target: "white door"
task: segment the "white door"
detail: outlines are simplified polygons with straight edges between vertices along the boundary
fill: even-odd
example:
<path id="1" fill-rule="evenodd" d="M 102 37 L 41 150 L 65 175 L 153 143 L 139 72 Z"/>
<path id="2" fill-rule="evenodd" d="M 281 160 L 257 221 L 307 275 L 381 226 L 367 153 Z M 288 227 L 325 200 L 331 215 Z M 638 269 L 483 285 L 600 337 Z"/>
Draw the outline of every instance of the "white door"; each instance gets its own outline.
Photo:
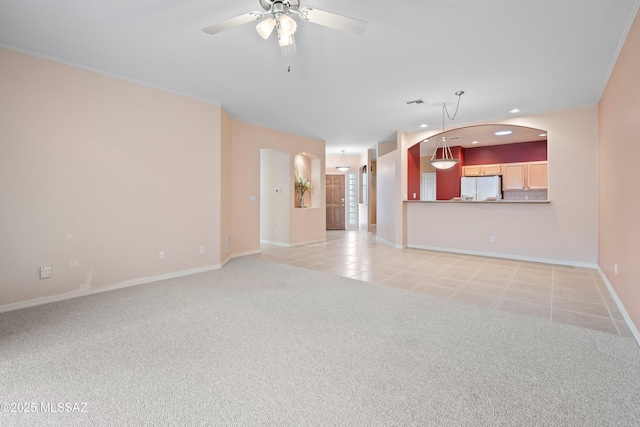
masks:
<path id="1" fill-rule="evenodd" d="M 422 173 L 421 191 L 421 195 L 420 199 L 427 201 L 436 201 L 436 173 Z"/>

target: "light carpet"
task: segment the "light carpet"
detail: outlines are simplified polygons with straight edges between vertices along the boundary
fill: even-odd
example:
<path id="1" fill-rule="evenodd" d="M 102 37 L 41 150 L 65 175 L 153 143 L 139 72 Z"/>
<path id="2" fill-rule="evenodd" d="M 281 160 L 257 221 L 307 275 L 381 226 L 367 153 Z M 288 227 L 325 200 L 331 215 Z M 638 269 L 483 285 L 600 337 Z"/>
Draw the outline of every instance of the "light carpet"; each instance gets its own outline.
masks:
<path id="1" fill-rule="evenodd" d="M 221 270 L 0 314 L 0 403 L 35 403 L 35 412 L 0 412 L 0 425 L 182 426 L 197 425 L 342 425 L 346 426 L 419 425 L 552 425 L 565 426 L 640 425 L 640 350 L 633 339 L 514 314 L 470 306 L 462 303 L 247 257 L 233 260 Z M 59 407 L 58 403 L 87 405 Z"/>

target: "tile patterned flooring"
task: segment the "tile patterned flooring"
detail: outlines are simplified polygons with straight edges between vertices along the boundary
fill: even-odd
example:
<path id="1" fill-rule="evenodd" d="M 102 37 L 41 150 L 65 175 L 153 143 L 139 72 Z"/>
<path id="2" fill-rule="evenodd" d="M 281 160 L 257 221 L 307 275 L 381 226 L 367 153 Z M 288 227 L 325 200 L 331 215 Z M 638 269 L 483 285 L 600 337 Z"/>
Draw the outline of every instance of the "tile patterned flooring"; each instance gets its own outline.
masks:
<path id="1" fill-rule="evenodd" d="M 327 231 L 327 242 L 295 247 L 283 247 L 263 244 L 261 253 L 254 256 L 278 262 L 369 282 L 374 282 L 407 290 L 461 301 L 478 306 L 514 312 L 624 336 L 632 335 L 600 275 L 596 269 L 553 265 L 414 249 L 397 249 L 377 242 L 374 235 L 355 230 L 351 231 Z"/>

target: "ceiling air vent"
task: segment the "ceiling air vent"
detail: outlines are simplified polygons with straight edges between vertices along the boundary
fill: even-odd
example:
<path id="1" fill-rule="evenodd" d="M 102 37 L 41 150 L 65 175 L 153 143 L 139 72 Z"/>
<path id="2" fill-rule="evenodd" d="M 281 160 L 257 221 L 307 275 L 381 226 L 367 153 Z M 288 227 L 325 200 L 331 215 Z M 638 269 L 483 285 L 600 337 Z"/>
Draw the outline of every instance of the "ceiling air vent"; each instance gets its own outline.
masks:
<path id="1" fill-rule="evenodd" d="M 423 99 L 417 99 L 415 100 L 407 101 L 406 104 L 409 105 L 416 104 L 414 105 L 424 104 L 427 102 Z"/>

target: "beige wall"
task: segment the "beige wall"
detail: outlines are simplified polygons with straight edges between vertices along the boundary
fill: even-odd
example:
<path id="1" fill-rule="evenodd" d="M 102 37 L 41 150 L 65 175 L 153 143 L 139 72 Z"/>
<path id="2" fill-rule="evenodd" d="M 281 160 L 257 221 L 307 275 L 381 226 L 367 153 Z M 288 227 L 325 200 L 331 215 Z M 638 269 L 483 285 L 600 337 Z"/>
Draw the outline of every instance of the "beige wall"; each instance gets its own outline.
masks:
<path id="1" fill-rule="evenodd" d="M 399 201 L 401 200 L 398 177 L 399 173 L 399 167 L 395 150 L 387 153 L 377 158 L 377 190 L 378 194 L 377 213 L 377 239 L 391 246 L 402 247 L 402 236 L 397 234 L 397 207 L 402 205 Z"/>
<path id="2" fill-rule="evenodd" d="M 260 251 L 260 203 L 259 199 L 260 187 L 260 149 L 265 148 L 277 150 L 290 155 L 289 184 L 293 189 L 294 175 L 294 155 L 305 151 L 309 157 L 321 159 L 318 178 L 313 181 L 316 193 L 313 197 L 319 197 L 319 206 L 308 209 L 294 209 L 294 192 L 290 191 L 289 196 L 290 216 L 289 245 L 296 245 L 308 242 L 324 240 L 326 235 L 326 216 L 324 190 L 325 168 L 324 161 L 325 141 L 301 137 L 233 120 L 232 131 L 233 149 L 232 160 L 233 164 L 232 171 L 233 251 L 235 256 Z M 255 196 L 257 200 L 251 201 L 250 196 Z"/>
<path id="3" fill-rule="evenodd" d="M 233 218 L 232 207 L 232 183 L 231 179 L 232 159 L 232 120 L 223 109 L 221 112 L 221 127 L 220 131 L 221 137 L 221 143 L 220 156 L 215 156 L 213 160 L 217 163 L 220 171 L 221 180 L 220 197 L 220 236 L 220 255 L 223 265 L 230 259 L 233 252 L 233 243 L 231 239 Z"/>
<path id="4" fill-rule="evenodd" d="M 549 170 L 549 197 L 552 203 L 544 205 L 504 205 L 433 203 L 407 203 L 407 245 L 414 247 L 426 247 L 579 265 L 596 266 L 598 257 L 598 198 L 597 193 L 598 111 L 596 105 L 579 108 L 491 122 L 532 127 L 548 130 Z M 407 134 L 403 141 L 403 152 L 416 142 L 430 135 L 426 133 Z M 394 220 L 402 222 L 402 214 L 397 214 Z M 406 162 L 405 158 L 403 177 L 406 182 Z M 489 242 L 492 235 L 496 237 L 496 243 Z M 403 194 L 407 188 L 403 182 Z"/>
<path id="5" fill-rule="evenodd" d="M 195 269 L 215 267 L 220 265 L 221 195 L 221 111 L 220 107 L 6 49 L 0 48 L 0 256 L 0 306 L 13 305 L 29 300 L 94 291 L 108 286 Z M 38 278 L 41 265 L 53 265 L 53 278 L 44 280 Z M 166 260 L 159 260 L 159 250 L 166 250 Z M 205 246 L 205 254 L 200 254 L 200 246 Z"/>
<path id="6" fill-rule="evenodd" d="M 219 267 L 233 256 L 259 251 L 260 148 L 272 148 L 292 154 L 305 151 L 312 155 L 313 182 L 324 183 L 324 142 L 282 133 L 232 120 L 221 107 L 0 47 L 0 243 L 0 311 L 7 310 Z M 289 245 L 325 239 L 324 188 L 317 184 L 316 209 L 297 209 L 289 225 Z M 52 279 L 39 280 L 39 266 L 53 265 Z M 293 187 L 293 161 L 288 182 Z M 164 260 L 158 259 L 161 249 L 167 254 Z"/>
<path id="7" fill-rule="evenodd" d="M 640 336 L 637 331 L 640 325 L 640 224 L 638 220 L 640 209 L 640 198 L 636 192 L 640 183 L 638 168 L 640 157 L 640 88 L 638 81 L 640 70 L 640 18 L 636 17 L 599 104 L 599 266 L 614 289 L 636 327 L 636 337 L 640 341 Z M 617 275 L 614 267 L 617 263 Z"/>
<path id="8" fill-rule="evenodd" d="M 260 216 L 260 239 L 266 243 L 289 245 L 290 240 L 291 193 L 295 192 L 290 180 L 290 168 L 291 156 L 278 150 L 262 149 L 260 159 L 260 192 L 259 196 Z"/>

